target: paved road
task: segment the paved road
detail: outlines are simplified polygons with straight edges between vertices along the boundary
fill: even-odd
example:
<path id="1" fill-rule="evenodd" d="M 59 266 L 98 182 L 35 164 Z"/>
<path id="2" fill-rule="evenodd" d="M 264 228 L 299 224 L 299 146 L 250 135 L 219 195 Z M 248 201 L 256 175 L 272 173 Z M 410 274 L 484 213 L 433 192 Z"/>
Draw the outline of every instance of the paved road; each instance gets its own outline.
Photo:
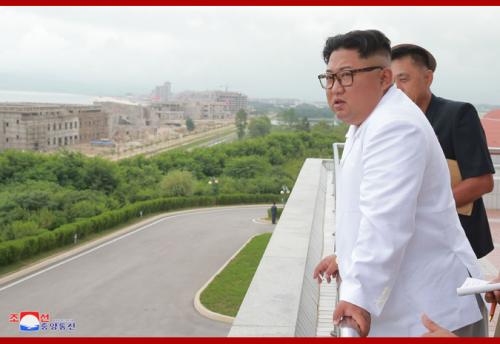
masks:
<path id="1" fill-rule="evenodd" d="M 19 332 L 17 325 L 8 322 L 9 314 L 24 311 L 37 311 L 49 314 L 52 319 L 73 319 L 77 325 L 75 331 L 45 331 L 51 335 L 99 336 L 226 336 L 231 325 L 209 320 L 198 314 L 193 306 L 193 299 L 196 292 L 249 237 L 255 234 L 272 230 L 272 225 L 255 224 L 252 219 L 264 216 L 266 207 L 255 206 L 248 208 L 216 208 L 199 210 L 193 213 L 171 216 L 111 241 L 103 247 L 92 250 L 87 253 L 11 287 L 0 286 L 0 332 L 0 336 L 34 335 L 39 337 L 42 332 L 32 333 Z"/>

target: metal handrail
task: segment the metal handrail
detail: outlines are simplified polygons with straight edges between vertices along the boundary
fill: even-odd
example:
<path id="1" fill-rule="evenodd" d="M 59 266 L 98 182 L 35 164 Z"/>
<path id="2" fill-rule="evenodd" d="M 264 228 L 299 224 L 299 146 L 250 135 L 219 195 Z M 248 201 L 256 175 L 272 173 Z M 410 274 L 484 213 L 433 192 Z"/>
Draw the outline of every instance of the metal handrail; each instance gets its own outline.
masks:
<path id="1" fill-rule="evenodd" d="M 341 157 L 339 152 L 339 148 L 344 148 L 345 144 L 346 143 L 340 142 L 336 142 L 332 144 L 333 151 L 334 169 L 334 182 L 335 180 L 335 173 L 338 168 L 339 168 L 340 162 Z"/>
<path id="2" fill-rule="evenodd" d="M 350 317 L 344 317 L 341 321 L 339 325 L 334 325 L 334 329 L 330 332 L 331 336 L 338 337 L 360 337 L 358 324 Z M 332 183 L 334 185 L 333 190 L 333 197 L 337 194 L 336 190 L 337 182 L 337 172 L 340 167 L 341 154 L 340 154 L 339 150 L 344 148 L 345 143 L 341 142 L 336 142 L 332 144 L 333 152 L 333 157 L 334 165 Z M 339 290 L 340 282 L 341 281 L 337 280 L 337 291 L 336 296 L 335 305 L 337 305 L 339 301 Z"/>
<path id="3" fill-rule="evenodd" d="M 497 154 L 500 155 L 500 147 L 488 147 L 488 149 L 491 155 L 492 154 L 497 155 Z"/>
<path id="4" fill-rule="evenodd" d="M 341 321 L 339 325 L 335 326 L 334 325 L 334 330 L 332 332 L 332 336 L 337 337 L 351 337 L 355 338 L 360 337 L 359 331 L 360 333 L 359 327 L 352 317 L 344 317 Z"/>
<path id="5" fill-rule="evenodd" d="M 340 161 L 341 157 L 339 151 L 340 148 L 344 148 L 345 143 L 340 142 L 336 142 L 332 144 L 333 152 L 333 157 L 334 165 L 332 183 L 334 185 L 333 190 L 333 196 L 335 197 L 337 193 L 336 191 L 337 179 L 337 172 L 339 168 L 340 164 Z"/>
<path id="6" fill-rule="evenodd" d="M 338 325 L 334 325 L 334 329 L 330 332 L 331 336 L 338 337 L 360 337 L 360 331 L 359 327 L 352 317 L 343 317 Z M 339 292 L 340 282 L 337 278 L 337 291 L 336 296 L 335 305 L 337 305 L 339 301 Z"/>

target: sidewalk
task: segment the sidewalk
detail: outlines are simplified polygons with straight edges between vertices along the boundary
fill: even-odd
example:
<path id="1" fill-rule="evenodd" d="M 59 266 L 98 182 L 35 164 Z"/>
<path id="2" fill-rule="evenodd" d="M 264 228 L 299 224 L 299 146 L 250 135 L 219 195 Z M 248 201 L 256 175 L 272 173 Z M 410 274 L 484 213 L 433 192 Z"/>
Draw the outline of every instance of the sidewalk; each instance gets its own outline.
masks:
<path id="1" fill-rule="evenodd" d="M 491 231 L 495 248 L 485 257 L 480 260 L 483 268 L 485 268 L 485 279 L 491 279 L 497 276 L 497 275 L 500 270 L 500 210 L 488 210 L 487 212 Z M 498 308 L 493 320 L 490 324 L 490 337 L 493 336 L 496 324 L 499 318 L 499 310 Z"/>
<path id="2" fill-rule="evenodd" d="M 205 131 L 187 135 L 179 138 L 153 143 L 132 149 L 108 156 L 102 156 L 105 158 L 114 161 L 125 159 L 141 154 L 146 155 L 152 155 L 163 152 L 167 150 L 178 148 L 201 140 L 220 137 L 218 136 L 224 133 L 223 137 L 228 135 L 228 130 L 234 127 L 234 123 L 229 124 L 225 124 L 219 127 Z"/>

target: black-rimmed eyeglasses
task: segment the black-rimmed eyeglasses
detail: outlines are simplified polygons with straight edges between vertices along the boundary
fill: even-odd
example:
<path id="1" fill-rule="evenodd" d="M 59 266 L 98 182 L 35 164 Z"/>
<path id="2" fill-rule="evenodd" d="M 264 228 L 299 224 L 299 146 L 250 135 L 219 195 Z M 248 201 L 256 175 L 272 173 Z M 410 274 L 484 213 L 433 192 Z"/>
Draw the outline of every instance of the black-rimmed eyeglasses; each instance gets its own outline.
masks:
<path id="1" fill-rule="evenodd" d="M 347 87 L 352 85 L 353 83 L 354 74 L 362 72 L 367 72 L 372 71 L 378 69 L 385 69 L 381 66 L 373 66 L 357 69 L 343 70 L 336 73 L 326 73 L 318 75 L 318 78 L 322 87 L 325 89 L 331 89 L 334 84 L 334 80 L 338 81 L 342 87 Z"/>

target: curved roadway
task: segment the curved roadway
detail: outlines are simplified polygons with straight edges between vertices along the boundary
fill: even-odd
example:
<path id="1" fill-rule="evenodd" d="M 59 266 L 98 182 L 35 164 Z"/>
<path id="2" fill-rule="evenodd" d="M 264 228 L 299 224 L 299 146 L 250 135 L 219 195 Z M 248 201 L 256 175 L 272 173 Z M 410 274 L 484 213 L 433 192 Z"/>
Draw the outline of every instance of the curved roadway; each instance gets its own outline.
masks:
<path id="1" fill-rule="evenodd" d="M 0 336 L 34 335 L 121 336 L 226 336 L 231 325 L 206 319 L 197 313 L 193 306 L 193 298 L 197 290 L 253 235 L 272 230 L 273 225 L 257 224 L 251 220 L 265 216 L 266 206 L 250 206 L 203 209 L 169 216 L 121 236 L 46 269 L 20 283 L 0 286 L 0 320 Z M 23 311 L 36 311 L 49 314 L 52 319 L 71 319 L 75 321 L 76 330 L 53 330 L 31 333 L 19 332 L 17 324 L 7 322 L 10 314 Z"/>

